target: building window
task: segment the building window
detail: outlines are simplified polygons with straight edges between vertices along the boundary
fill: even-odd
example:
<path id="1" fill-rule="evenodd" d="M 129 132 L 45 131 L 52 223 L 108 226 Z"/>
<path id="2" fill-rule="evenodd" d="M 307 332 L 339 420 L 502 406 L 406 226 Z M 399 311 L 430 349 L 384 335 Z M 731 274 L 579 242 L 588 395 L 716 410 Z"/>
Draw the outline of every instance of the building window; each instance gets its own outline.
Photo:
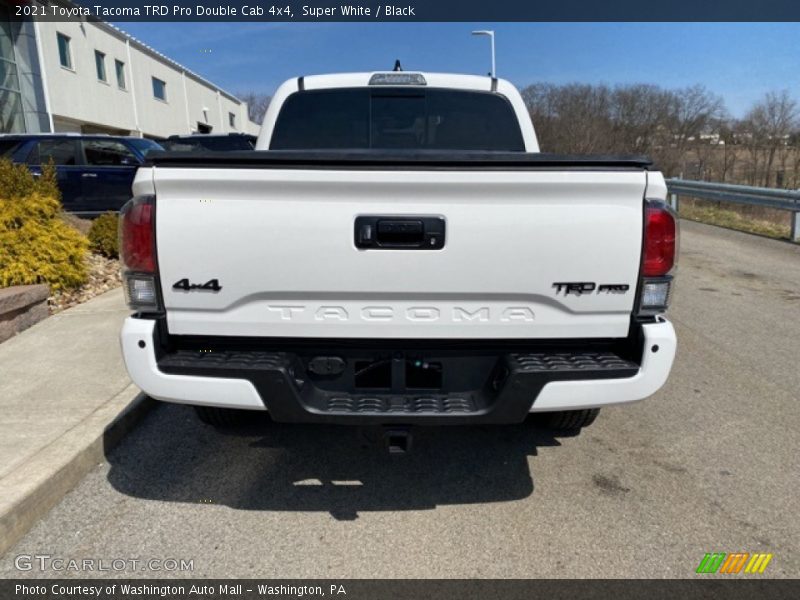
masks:
<path id="1" fill-rule="evenodd" d="M 153 93 L 154 97 L 161 100 L 166 101 L 166 83 L 158 78 L 152 77 L 152 81 Z"/>
<path id="2" fill-rule="evenodd" d="M 24 121 L 24 116 L 20 92 L 5 91 L 0 89 L 0 96 L 3 100 L 0 104 L 0 133 L 23 133 L 26 129 Z"/>
<path id="3" fill-rule="evenodd" d="M 119 88 L 123 90 L 127 89 L 126 88 L 125 69 L 125 64 L 121 61 L 115 59 L 115 67 L 117 83 Z"/>
<path id="4" fill-rule="evenodd" d="M 57 36 L 59 56 L 61 66 L 69 69 L 73 69 L 72 63 L 70 45 L 70 37 L 67 36 L 57 31 Z"/>
<path id="5" fill-rule="evenodd" d="M 0 133 L 14 133 L 25 132 L 24 116 L 21 98 L 18 74 L 14 51 L 14 36 L 11 25 L 9 12 L 4 6 L 0 4 Z"/>
<path id="6" fill-rule="evenodd" d="M 105 54 L 99 51 L 95 50 L 95 59 L 97 76 L 98 80 L 105 82 L 107 81 L 105 63 Z"/>
<path id="7" fill-rule="evenodd" d="M 229 113 L 229 124 L 231 128 L 236 128 L 236 117 L 234 113 L 230 112 Z"/>

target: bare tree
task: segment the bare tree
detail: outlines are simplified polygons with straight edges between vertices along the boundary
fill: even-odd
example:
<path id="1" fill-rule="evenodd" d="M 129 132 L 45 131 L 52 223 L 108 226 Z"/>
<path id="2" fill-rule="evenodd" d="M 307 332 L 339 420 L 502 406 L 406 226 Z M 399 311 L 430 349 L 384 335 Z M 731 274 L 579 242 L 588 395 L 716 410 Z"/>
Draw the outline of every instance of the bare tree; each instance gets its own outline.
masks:
<path id="1" fill-rule="evenodd" d="M 720 153 L 718 155 L 718 175 L 717 179 L 722 182 L 726 182 L 732 179 L 737 161 L 737 153 L 736 134 L 735 130 L 736 124 L 728 120 L 722 120 L 718 128 Z"/>
<path id="2" fill-rule="evenodd" d="M 667 119 L 667 128 L 669 132 L 669 146 L 661 152 L 662 168 L 673 173 L 678 166 L 692 151 L 698 159 L 697 167 L 699 172 L 696 176 L 705 179 L 705 172 L 708 167 L 709 146 L 718 144 L 718 127 L 724 111 L 722 99 L 702 86 L 697 85 L 669 92 L 669 115 Z"/>
<path id="3" fill-rule="evenodd" d="M 791 166 L 791 177 L 787 179 L 788 187 L 795 189 L 800 189 L 800 123 L 798 123 L 797 127 L 790 137 L 789 143 L 791 147 L 789 162 Z"/>
<path id="4" fill-rule="evenodd" d="M 248 111 L 248 119 L 258 124 L 261 124 L 264 116 L 271 100 L 271 96 L 265 94 L 261 94 L 253 91 L 238 93 L 237 96 L 238 98 L 247 103 Z"/>
<path id="5" fill-rule="evenodd" d="M 722 98 L 699 85 L 671 90 L 652 85 L 636 84 L 615 86 L 578 84 L 559 85 L 539 83 L 526 87 L 522 93 L 536 129 L 542 150 L 546 152 L 571 153 L 635 153 L 650 155 L 666 175 L 767 186 L 796 187 L 800 186 L 800 107 L 787 91 L 768 93 L 748 111 L 743 119 L 736 120 L 727 115 Z"/>
<path id="6" fill-rule="evenodd" d="M 674 99 L 671 93 L 654 85 L 637 84 L 615 87 L 612 98 L 612 118 L 614 125 L 614 152 L 649 154 L 657 153 L 664 155 L 672 143 L 670 132 L 670 116 Z"/>
<path id="7" fill-rule="evenodd" d="M 773 166 L 779 149 L 789 143 L 792 134 L 798 126 L 798 104 L 790 97 L 788 90 L 778 93 L 770 92 L 747 113 L 742 122 L 745 131 L 746 147 L 749 160 L 750 179 L 752 184 L 767 186 L 771 183 Z"/>
<path id="8" fill-rule="evenodd" d="M 559 86 L 548 84 L 535 84 L 523 90 L 523 97 L 527 104 L 538 133 L 540 144 L 544 151 L 567 153 L 601 153 L 614 151 L 615 137 L 612 115 L 611 90 L 606 86 L 597 86 L 578 84 Z"/>
<path id="9" fill-rule="evenodd" d="M 540 144 L 545 151 L 576 153 L 638 153 L 652 155 L 667 174 L 677 174 L 691 144 L 703 142 L 702 136 L 711 130 L 724 113 L 721 99 L 700 86 L 672 91 L 652 85 L 641 84 L 618 86 L 571 84 L 559 86 L 548 84 L 536 84 L 522 90 L 540 139 Z"/>

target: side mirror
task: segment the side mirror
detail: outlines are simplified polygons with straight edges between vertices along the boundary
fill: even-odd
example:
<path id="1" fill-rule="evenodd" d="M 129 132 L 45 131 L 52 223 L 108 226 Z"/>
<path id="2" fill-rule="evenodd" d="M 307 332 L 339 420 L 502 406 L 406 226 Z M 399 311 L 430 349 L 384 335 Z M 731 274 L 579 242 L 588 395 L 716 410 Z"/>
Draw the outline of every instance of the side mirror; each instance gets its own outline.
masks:
<path id="1" fill-rule="evenodd" d="M 137 166 L 141 165 L 139 161 L 133 158 L 127 157 L 125 157 L 121 159 L 119 164 L 122 166 Z"/>

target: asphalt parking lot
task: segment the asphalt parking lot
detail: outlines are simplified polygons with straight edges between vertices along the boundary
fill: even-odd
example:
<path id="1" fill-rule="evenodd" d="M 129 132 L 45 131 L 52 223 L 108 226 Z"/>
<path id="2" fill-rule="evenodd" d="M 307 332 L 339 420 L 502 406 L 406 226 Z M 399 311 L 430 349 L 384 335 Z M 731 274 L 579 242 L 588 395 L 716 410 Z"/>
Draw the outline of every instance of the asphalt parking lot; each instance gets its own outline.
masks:
<path id="1" fill-rule="evenodd" d="M 400 458 L 383 455 L 349 428 L 278 425 L 260 421 L 238 431 L 221 433 L 201 424 L 188 407 L 161 405 L 71 493 L 0 560 L 0 576 L 165 576 L 164 572 L 19 572 L 13 558 L 21 554 L 46 554 L 67 558 L 172 558 L 193 560 L 194 570 L 168 575 L 203 577 L 690 577 L 706 552 L 769 552 L 775 555 L 763 576 L 800 577 L 800 526 L 796 518 L 800 476 L 800 246 L 684 222 L 678 285 L 670 314 L 680 338 L 677 359 L 670 381 L 655 397 L 635 405 L 604 410 L 595 424 L 579 436 L 559 437 L 530 426 L 427 429 L 418 432 L 413 453 Z"/>

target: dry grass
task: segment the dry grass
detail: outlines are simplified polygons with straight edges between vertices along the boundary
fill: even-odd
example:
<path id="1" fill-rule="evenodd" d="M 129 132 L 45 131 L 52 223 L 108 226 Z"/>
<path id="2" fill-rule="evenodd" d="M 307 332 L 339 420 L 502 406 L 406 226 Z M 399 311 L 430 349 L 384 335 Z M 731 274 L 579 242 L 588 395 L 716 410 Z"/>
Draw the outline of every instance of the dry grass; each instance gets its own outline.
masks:
<path id="1" fill-rule="evenodd" d="M 790 235 L 790 213 L 782 211 L 757 207 L 739 206 L 727 203 L 723 205 L 719 202 L 680 198 L 679 213 L 682 218 L 779 239 L 788 239 Z"/>

